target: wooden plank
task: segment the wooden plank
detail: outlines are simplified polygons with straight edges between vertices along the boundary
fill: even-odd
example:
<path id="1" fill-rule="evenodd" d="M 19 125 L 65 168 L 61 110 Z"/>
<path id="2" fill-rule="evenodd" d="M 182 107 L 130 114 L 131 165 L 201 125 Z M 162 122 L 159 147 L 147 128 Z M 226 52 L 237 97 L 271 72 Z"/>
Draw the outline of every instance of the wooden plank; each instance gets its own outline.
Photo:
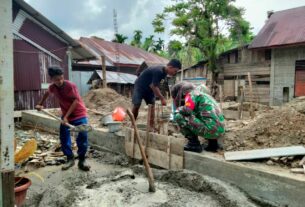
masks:
<path id="1" fill-rule="evenodd" d="M 1 173 L 2 185 L 2 202 L 3 206 L 8 207 L 13 207 L 15 202 L 14 201 L 14 186 L 15 182 L 14 177 L 15 179 L 14 172 L 15 171 L 5 171 Z"/>
<path id="2" fill-rule="evenodd" d="M 272 157 L 289 156 L 301 155 L 305 155 L 305 148 L 302 146 L 294 146 L 290 147 L 270 148 L 266 149 L 250 150 L 244 151 L 226 152 L 224 155 L 226 160 L 228 161 L 241 160 L 247 160 L 260 159 Z"/>
<path id="3" fill-rule="evenodd" d="M 149 133 L 148 146 L 155 149 L 162 151 L 167 152 L 168 138 L 169 136 L 170 140 L 170 148 L 171 154 L 174 154 L 182 156 L 184 155 L 184 152 L 183 147 L 185 143 L 185 139 L 180 138 L 176 138 L 171 136 L 162 135 L 154 133 Z M 126 127 L 124 132 L 125 136 L 125 143 L 128 142 L 132 142 L 133 132 L 134 134 L 133 129 L 129 128 Z M 146 137 L 146 132 L 141 130 L 139 130 L 140 137 L 142 138 Z M 142 144 L 146 146 L 146 143 L 143 142 Z"/>
<path id="4" fill-rule="evenodd" d="M 174 154 L 170 154 L 170 160 L 168 157 L 168 153 L 163 151 L 157 150 L 150 147 L 148 147 L 147 150 L 149 159 L 149 163 L 163 168 L 166 169 L 183 169 L 183 156 L 179 156 Z M 131 156 L 132 150 L 132 144 L 130 143 L 126 143 L 126 154 L 129 156 Z M 142 159 L 140 152 L 140 151 L 137 147 L 135 150 L 135 159 Z"/>
<path id="5" fill-rule="evenodd" d="M 159 166 L 166 169 L 183 169 L 183 160 L 184 152 L 183 148 L 185 140 L 169 136 L 161 135 L 153 133 L 149 133 L 148 146 L 146 149 L 147 153 L 147 157 L 149 157 L 149 163 Z M 127 155 L 136 159 L 141 159 L 141 155 L 139 149 L 135 148 L 133 142 L 134 130 L 130 128 L 124 128 L 125 140 L 125 149 Z M 146 131 L 139 131 L 140 137 L 146 137 Z"/>

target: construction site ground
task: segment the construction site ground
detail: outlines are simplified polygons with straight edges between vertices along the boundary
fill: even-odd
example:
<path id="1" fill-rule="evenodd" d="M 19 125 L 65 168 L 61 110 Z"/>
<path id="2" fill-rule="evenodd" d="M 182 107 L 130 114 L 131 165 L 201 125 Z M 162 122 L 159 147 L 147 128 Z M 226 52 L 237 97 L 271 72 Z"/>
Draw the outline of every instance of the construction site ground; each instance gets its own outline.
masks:
<path id="1" fill-rule="evenodd" d="M 305 138 L 302 127 L 305 120 L 305 99 L 300 98 L 280 107 L 270 107 L 254 103 L 255 116 L 252 120 L 248 115 L 251 103 L 245 103 L 243 109 L 244 118 L 240 120 L 236 118 L 226 118 L 226 135 L 222 138 L 224 150 L 214 154 L 204 152 L 200 154 L 194 153 L 185 153 L 185 169 L 196 171 L 203 175 L 188 171 L 166 171 L 154 169 L 158 191 L 152 196 L 148 191 L 148 184 L 142 168 L 131 163 L 124 154 L 123 142 L 121 138 L 122 134 L 118 135 L 102 130 L 104 138 L 98 137 L 90 137 L 92 143 L 98 141 L 101 148 L 109 148 L 107 152 L 90 149 L 88 156 L 93 171 L 87 173 L 81 172 L 76 167 L 69 171 L 61 171 L 61 165 L 65 160 L 60 150 L 58 137 L 57 126 L 54 121 L 50 122 L 48 117 L 36 112 L 28 112 L 24 114 L 31 123 L 17 123 L 16 137 L 18 138 L 18 145 L 22 145 L 30 136 L 35 136 L 38 141 L 38 149 L 35 154 L 20 171 L 36 172 L 44 178 L 44 184 L 34 176 L 30 175 L 34 185 L 30 188 L 26 206 L 68 206 L 72 204 L 76 206 L 111 206 L 140 206 L 145 201 L 148 206 L 185 206 L 186 199 L 190 206 L 206 206 L 268 206 L 265 201 L 278 203 L 292 202 L 300 192 L 296 186 L 303 187 L 305 182 L 304 175 L 290 174 L 289 169 L 298 166 L 302 156 L 282 157 L 275 157 L 268 159 L 237 163 L 224 161 L 223 155 L 224 151 L 231 151 L 300 145 L 304 145 Z M 84 98 L 89 108 L 105 114 L 111 113 L 114 108 L 124 103 L 124 107 L 130 107 L 130 100 L 115 93 L 111 96 L 116 96 L 108 105 L 96 99 L 100 96 L 91 95 Z M 238 103 L 232 102 L 227 102 L 222 104 L 226 117 L 238 117 Z M 89 121 L 96 128 L 103 127 L 100 120 L 102 116 L 89 111 Z M 147 107 L 143 105 L 141 109 L 139 123 L 145 126 L 146 122 Z M 217 186 L 228 190 L 236 194 L 223 194 L 221 190 L 214 190 L 212 186 Z M 183 136 L 170 124 L 170 134 L 179 137 Z M 232 183 L 245 191 L 247 195 L 228 184 Z M 60 114 L 59 109 L 54 109 L 50 112 Z M 218 181 L 207 176 L 216 177 L 223 181 Z M 123 125 L 131 125 L 127 119 Z M 265 185 L 265 193 L 259 188 Z M 260 200 L 259 204 L 250 199 Z M 212 181 L 218 183 L 209 186 Z M 287 195 L 283 200 L 282 194 Z M 241 199 L 236 203 L 235 198 Z M 219 201 L 220 196 L 224 202 Z M 169 105 L 166 110 L 171 110 Z M 290 189 L 289 193 L 284 189 Z M 92 101 L 91 105 L 87 101 Z M 97 105 L 92 103 L 102 103 Z"/>

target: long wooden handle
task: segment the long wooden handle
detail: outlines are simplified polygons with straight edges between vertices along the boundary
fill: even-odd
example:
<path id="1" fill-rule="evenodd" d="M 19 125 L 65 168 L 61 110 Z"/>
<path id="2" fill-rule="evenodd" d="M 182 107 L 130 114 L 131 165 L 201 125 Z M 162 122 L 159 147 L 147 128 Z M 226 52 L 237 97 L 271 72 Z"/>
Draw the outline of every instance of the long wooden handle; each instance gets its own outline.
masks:
<path id="1" fill-rule="evenodd" d="M 131 120 L 133 127 L 134 125 L 135 137 L 139 146 L 140 151 L 142 158 L 144 162 L 144 164 L 148 177 L 149 186 L 149 190 L 150 192 L 154 192 L 156 191 L 154 183 L 154 179 L 152 171 L 146 157 L 142 144 L 140 140 L 140 138 L 138 130 L 136 125 L 134 116 L 133 115 L 129 109 L 127 109 L 127 113 Z"/>
<path id="2" fill-rule="evenodd" d="M 41 109 L 41 111 L 47 115 L 51 116 L 52 117 L 58 121 L 62 122 L 62 120 L 60 118 L 53 114 L 47 111 L 48 110 Z M 65 124 L 65 125 L 72 129 L 73 129 L 75 128 L 76 127 L 68 123 Z"/>

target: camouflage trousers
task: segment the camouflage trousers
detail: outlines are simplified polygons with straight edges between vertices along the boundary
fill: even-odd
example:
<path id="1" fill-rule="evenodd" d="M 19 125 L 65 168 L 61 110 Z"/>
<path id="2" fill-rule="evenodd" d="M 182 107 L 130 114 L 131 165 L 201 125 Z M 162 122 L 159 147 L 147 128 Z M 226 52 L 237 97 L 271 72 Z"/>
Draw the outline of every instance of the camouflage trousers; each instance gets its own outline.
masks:
<path id="1" fill-rule="evenodd" d="M 194 114 L 184 115 L 180 113 L 176 113 L 174 118 L 175 122 L 179 125 L 181 132 L 185 137 L 192 136 L 197 135 L 195 136 L 200 136 L 207 139 L 214 139 L 218 138 L 222 135 L 224 134 L 225 130 L 224 124 L 210 117 L 202 117 L 201 119 L 197 118 Z"/>

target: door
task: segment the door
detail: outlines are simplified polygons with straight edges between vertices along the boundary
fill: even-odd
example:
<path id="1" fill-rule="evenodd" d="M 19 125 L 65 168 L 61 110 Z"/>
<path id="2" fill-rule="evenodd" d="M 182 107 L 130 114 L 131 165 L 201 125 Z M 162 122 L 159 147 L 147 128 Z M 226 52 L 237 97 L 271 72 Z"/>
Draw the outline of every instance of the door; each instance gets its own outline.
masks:
<path id="1" fill-rule="evenodd" d="M 305 96 L 305 60 L 301 60 L 303 61 L 296 61 L 295 76 L 295 97 L 304 96 Z"/>

